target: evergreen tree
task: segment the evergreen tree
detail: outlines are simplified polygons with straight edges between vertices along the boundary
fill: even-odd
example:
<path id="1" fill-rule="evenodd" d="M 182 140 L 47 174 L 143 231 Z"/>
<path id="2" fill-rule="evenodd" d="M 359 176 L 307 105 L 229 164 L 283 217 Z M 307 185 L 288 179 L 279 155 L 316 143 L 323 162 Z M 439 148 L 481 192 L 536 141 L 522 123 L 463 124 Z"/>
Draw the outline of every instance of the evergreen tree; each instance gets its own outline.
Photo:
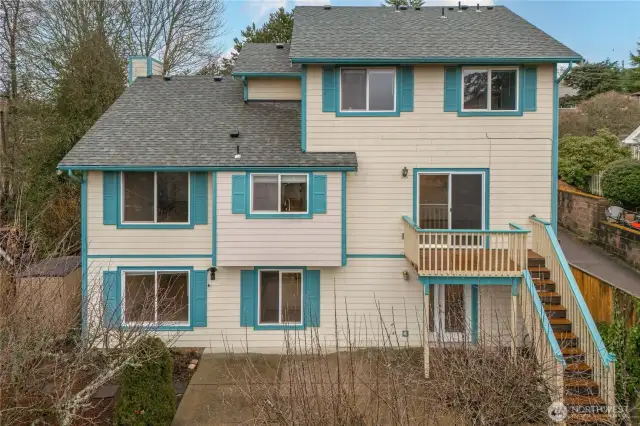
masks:
<path id="1" fill-rule="evenodd" d="M 630 54 L 630 60 L 633 65 L 636 66 L 640 67 L 640 42 L 637 42 L 637 47 L 635 55 L 632 51 Z"/>
<path id="2" fill-rule="evenodd" d="M 587 62 L 580 66 L 574 67 L 566 77 L 564 81 L 566 85 L 577 90 L 579 99 L 582 100 L 588 99 L 598 94 L 610 91 L 619 91 L 623 90 L 621 77 L 622 72 L 617 62 L 613 62 L 608 59 L 597 63 L 591 63 Z"/>

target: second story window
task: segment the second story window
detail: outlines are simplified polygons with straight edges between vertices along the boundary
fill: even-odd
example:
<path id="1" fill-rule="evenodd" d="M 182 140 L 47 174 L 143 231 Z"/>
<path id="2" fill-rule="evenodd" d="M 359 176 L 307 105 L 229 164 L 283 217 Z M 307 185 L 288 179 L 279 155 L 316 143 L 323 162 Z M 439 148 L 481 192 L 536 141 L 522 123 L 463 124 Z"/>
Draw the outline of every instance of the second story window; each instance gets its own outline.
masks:
<path id="1" fill-rule="evenodd" d="M 122 172 L 122 213 L 123 223 L 189 223 L 189 173 L 183 172 Z"/>
<path id="2" fill-rule="evenodd" d="M 251 174 L 251 211 L 257 213 L 308 213 L 308 174 Z"/>
<path id="3" fill-rule="evenodd" d="M 396 82 L 395 69 L 391 68 L 370 68 L 366 69 L 358 68 L 341 68 L 340 83 L 341 111 L 346 112 L 388 112 L 396 110 Z"/>
<path id="4" fill-rule="evenodd" d="M 518 68 L 464 68 L 462 73 L 463 97 L 463 111 L 518 111 Z"/>

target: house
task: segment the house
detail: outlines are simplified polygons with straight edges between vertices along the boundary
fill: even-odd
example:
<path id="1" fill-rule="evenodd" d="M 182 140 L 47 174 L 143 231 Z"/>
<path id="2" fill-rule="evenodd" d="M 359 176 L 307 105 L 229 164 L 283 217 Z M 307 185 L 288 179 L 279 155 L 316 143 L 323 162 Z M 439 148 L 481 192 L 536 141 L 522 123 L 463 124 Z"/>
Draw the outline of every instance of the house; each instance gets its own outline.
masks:
<path id="1" fill-rule="evenodd" d="M 623 145 L 628 146 L 631 150 L 633 159 L 640 160 L 640 126 L 637 128 L 623 140 Z"/>
<path id="2" fill-rule="evenodd" d="M 393 326 L 399 343 L 423 347 L 427 372 L 431 341 L 483 343 L 511 347 L 539 340 L 538 356 L 554 365 L 550 379 L 568 406 L 613 404 L 613 365 L 566 263 L 556 238 L 558 121 L 558 63 L 580 62 L 581 56 L 502 6 L 469 9 L 296 6 L 292 44 L 248 44 L 243 48 L 231 77 L 157 75 L 152 58 L 133 58 L 129 68 L 131 85 L 58 165 L 60 170 L 82 175 L 82 251 L 86 294 L 105 303 L 102 317 L 86 318 L 87 323 L 145 324 L 180 333 L 175 344 L 221 351 L 281 352 L 288 335 L 314 332 L 327 345 L 346 343 L 348 321 L 355 346 L 378 345 L 382 325 Z M 525 328 L 525 338 L 503 332 Z M 572 395 L 595 392 L 601 395 L 579 399 Z"/>

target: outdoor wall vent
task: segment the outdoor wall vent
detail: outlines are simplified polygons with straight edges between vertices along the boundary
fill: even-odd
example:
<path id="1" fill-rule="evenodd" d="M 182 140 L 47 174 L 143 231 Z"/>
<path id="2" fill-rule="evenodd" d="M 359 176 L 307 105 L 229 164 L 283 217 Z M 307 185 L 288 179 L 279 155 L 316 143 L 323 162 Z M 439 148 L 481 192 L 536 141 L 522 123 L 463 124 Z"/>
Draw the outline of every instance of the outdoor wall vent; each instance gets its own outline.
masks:
<path id="1" fill-rule="evenodd" d="M 324 10 L 329 10 L 331 9 L 331 5 L 330 4 L 326 4 L 325 6 L 324 4 Z"/>
<path id="2" fill-rule="evenodd" d="M 214 81 L 219 82 L 221 82 L 223 78 L 221 77 L 223 76 L 214 76 Z"/>
<path id="3" fill-rule="evenodd" d="M 284 48 L 284 44 L 282 43 L 276 43 L 276 49 L 282 49 Z"/>

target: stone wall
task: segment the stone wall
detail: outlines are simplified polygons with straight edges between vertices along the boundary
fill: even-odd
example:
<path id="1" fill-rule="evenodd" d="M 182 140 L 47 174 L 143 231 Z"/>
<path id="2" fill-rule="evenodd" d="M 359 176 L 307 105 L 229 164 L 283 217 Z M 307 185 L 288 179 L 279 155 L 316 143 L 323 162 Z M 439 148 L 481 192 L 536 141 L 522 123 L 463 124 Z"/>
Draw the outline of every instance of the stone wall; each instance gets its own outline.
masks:
<path id="1" fill-rule="evenodd" d="M 623 260 L 636 269 L 640 270 L 640 231 L 636 231 L 617 224 L 608 222 L 605 213 L 609 204 L 604 198 L 571 190 L 560 190 L 558 202 L 558 218 L 559 224 L 588 241 L 598 245 Z"/>

